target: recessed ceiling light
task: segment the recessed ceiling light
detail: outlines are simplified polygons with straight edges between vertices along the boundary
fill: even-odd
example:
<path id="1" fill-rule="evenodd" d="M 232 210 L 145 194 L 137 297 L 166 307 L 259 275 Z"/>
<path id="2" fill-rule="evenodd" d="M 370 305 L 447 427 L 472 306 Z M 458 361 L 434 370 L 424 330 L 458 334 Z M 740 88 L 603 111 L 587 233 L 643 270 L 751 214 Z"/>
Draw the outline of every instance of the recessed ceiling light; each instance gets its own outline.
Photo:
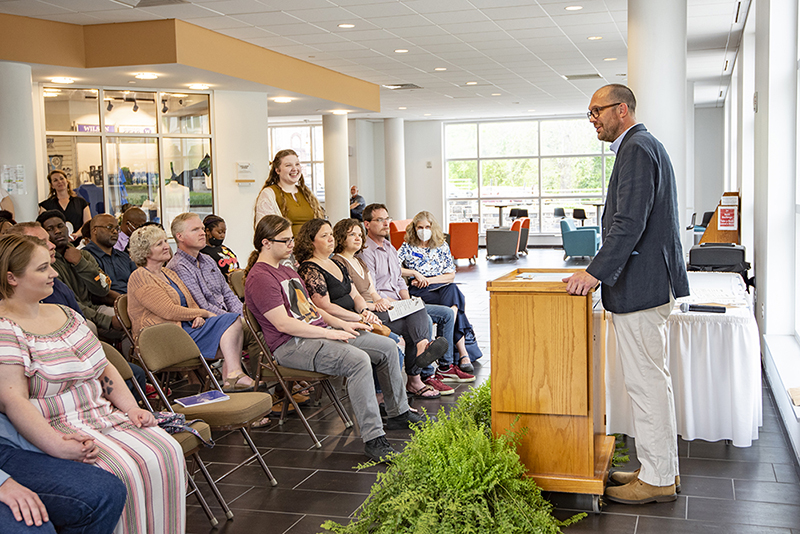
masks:
<path id="1" fill-rule="evenodd" d="M 619 58 L 613 57 L 607 57 L 609 58 L 604 58 L 604 61 L 615 61 Z"/>
<path id="2" fill-rule="evenodd" d="M 425 116 L 431 116 L 431 114 L 430 113 L 426 113 L 426 114 L 423 115 Z"/>
<path id="3" fill-rule="evenodd" d="M 492 93 L 491 96 L 501 96 L 501 93 Z"/>
<path id="4" fill-rule="evenodd" d="M 147 80 L 153 80 L 158 78 L 158 75 L 154 73 L 146 72 L 135 73 L 134 77 L 138 79 Z"/>
<path id="5" fill-rule="evenodd" d="M 348 111 L 346 110 L 334 110 L 331 112 L 335 115 L 347 115 Z"/>
<path id="6" fill-rule="evenodd" d="M 399 110 L 405 110 L 408 108 L 404 106 L 401 107 L 398 107 Z"/>
<path id="7" fill-rule="evenodd" d="M 529 109 L 528 112 L 534 112 L 537 110 L 533 109 Z"/>
<path id="8" fill-rule="evenodd" d="M 473 81 L 469 81 L 471 82 L 466 82 L 466 85 L 477 85 L 477 82 Z"/>
<path id="9" fill-rule="evenodd" d="M 583 8 L 583 6 L 576 5 L 572 5 L 570 6 L 566 6 L 564 9 L 568 11 L 575 11 L 582 10 Z"/>
<path id="10" fill-rule="evenodd" d="M 197 83 L 195 84 L 189 84 L 188 88 L 195 90 L 206 90 L 210 87 L 206 84 Z"/>
<path id="11" fill-rule="evenodd" d="M 290 103 L 294 100 L 293 99 L 289 97 L 277 97 L 272 100 L 276 103 Z"/>
<path id="12" fill-rule="evenodd" d="M 53 92 L 46 92 L 42 94 L 45 98 L 52 97 L 58 97 L 59 95 L 59 93 Z"/>
<path id="13" fill-rule="evenodd" d="M 586 39 L 591 40 L 601 40 L 602 38 L 602 36 L 590 36 Z"/>
<path id="14" fill-rule="evenodd" d="M 397 49 L 393 51 L 396 53 L 403 54 L 401 53 L 406 53 L 409 51 L 406 49 Z"/>
<path id="15" fill-rule="evenodd" d="M 337 26 L 340 28 L 346 28 L 344 29 L 354 28 L 355 26 L 354 24 L 348 23 L 342 23 Z"/>
<path id="16" fill-rule="evenodd" d="M 65 77 L 55 77 L 50 79 L 51 83 L 66 84 L 70 84 L 74 83 L 75 80 L 73 78 Z"/>
<path id="17" fill-rule="evenodd" d="M 438 67 L 433 70 L 438 71 L 445 71 L 448 69 L 444 67 Z"/>

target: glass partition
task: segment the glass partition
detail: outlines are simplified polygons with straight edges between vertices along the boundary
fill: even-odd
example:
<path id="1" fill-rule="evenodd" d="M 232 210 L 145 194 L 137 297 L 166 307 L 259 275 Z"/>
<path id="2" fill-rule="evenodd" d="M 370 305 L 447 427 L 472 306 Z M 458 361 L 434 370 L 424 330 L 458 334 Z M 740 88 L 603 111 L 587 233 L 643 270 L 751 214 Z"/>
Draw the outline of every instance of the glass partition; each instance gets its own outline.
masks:
<path id="1" fill-rule="evenodd" d="M 100 123 L 98 109 L 99 89 L 73 89 L 45 87 L 43 89 L 45 116 L 45 127 L 47 131 L 94 133 L 99 133 Z"/>
<path id="2" fill-rule="evenodd" d="M 161 93 L 159 103 L 161 118 L 161 131 L 165 134 L 210 134 L 209 109 L 209 95 L 203 94 Z"/>
<path id="3" fill-rule="evenodd" d="M 119 215 L 124 204 L 141 207 L 148 215 L 149 221 L 162 222 L 159 195 L 160 182 L 158 140 L 154 138 L 116 137 L 108 137 L 106 144 L 106 155 L 108 163 L 107 183 L 111 214 Z M 176 205 L 181 203 L 177 201 L 170 205 L 174 212 Z M 188 211 L 188 194 L 184 211 Z"/>
<path id="4" fill-rule="evenodd" d="M 118 91 L 105 91 L 103 112 L 106 132 L 113 133 L 157 134 L 156 112 L 156 92 Z"/>

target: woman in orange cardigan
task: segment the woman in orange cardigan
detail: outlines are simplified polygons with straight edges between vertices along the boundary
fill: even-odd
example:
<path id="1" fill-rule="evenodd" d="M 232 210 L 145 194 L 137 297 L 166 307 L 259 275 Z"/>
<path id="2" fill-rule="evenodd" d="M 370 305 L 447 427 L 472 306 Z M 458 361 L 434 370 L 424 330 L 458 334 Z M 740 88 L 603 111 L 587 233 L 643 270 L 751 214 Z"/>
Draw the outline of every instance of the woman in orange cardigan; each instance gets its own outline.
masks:
<path id="1" fill-rule="evenodd" d="M 222 373 L 224 378 L 223 389 L 227 392 L 251 391 L 255 382 L 244 373 L 241 364 L 243 333 L 238 314 L 230 313 L 218 315 L 200 308 L 176 273 L 163 265 L 171 258 L 171 251 L 165 231 L 156 226 L 145 226 L 135 231 L 130 237 L 129 246 L 131 259 L 140 267 L 130 275 L 128 283 L 128 309 L 132 324 L 133 334 L 137 337 L 143 328 L 170 321 L 183 327 L 195 342 L 205 358 L 209 359 L 221 356 L 224 360 Z"/>

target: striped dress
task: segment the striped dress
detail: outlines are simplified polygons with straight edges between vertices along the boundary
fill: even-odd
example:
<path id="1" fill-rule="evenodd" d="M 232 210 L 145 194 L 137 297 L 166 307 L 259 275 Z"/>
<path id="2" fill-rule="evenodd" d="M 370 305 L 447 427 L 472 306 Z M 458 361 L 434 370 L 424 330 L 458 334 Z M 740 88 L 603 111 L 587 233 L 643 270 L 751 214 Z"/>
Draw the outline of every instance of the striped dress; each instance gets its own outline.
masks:
<path id="1" fill-rule="evenodd" d="M 9 319 L 0 318 L 0 364 L 23 365 L 28 379 L 30 400 L 56 432 L 63 434 L 82 432 L 92 437 L 99 450 L 96 465 L 116 475 L 125 483 L 128 493 L 122 517 L 114 533 L 144 534 L 181 533 L 185 532 L 185 461 L 181 446 L 159 427 L 137 428 L 103 396 L 99 378 L 108 362 L 98 341 L 81 317 L 71 309 L 61 306 L 68 318 L 63 326 L 50 334 L 41 335 L 28 332 Z"/>

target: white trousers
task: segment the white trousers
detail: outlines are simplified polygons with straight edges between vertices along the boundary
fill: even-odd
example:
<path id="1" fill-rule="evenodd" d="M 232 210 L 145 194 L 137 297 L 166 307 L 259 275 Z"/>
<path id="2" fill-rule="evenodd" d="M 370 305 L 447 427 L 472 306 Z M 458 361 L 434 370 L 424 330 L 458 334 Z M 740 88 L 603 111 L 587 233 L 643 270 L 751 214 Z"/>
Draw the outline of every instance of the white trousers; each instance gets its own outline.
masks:
<path id="1" fill-rule="evenodd" d="M 670 486 L 678 474 L 677 429 L 672 384 L 666 360 L 666 322 L 674 306 L 674 300 L 670 297 L 670 302 L 658 307 L 630 313 L 613 315 L 617 346 L 617 353 L 620 360 L 627 392 L 631 400 L 633 423 L 637 456 L 641 464 L 639 479 L 653 486 Z"/>

